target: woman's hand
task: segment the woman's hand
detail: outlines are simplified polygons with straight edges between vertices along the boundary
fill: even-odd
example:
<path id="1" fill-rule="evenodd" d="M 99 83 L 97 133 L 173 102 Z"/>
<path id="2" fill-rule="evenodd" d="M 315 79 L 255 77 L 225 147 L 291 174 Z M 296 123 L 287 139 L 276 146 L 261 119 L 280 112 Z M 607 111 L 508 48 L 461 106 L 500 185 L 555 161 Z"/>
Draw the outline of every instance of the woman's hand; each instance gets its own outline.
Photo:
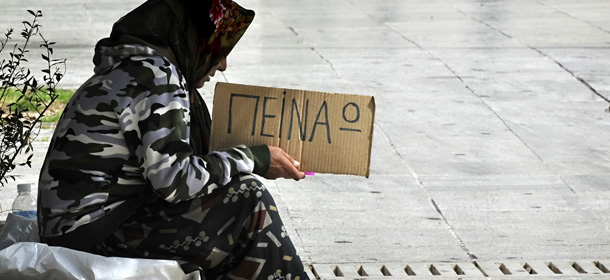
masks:
<path id="1" fill-rule="evenodd" d="M 271 155 L 271 161 L 269 169 L 267 173 L 264 177 L 268 179 L 272 179 L 283 178 L 298 180 L 305 178 L 305 174 L 298 169 L 298 162 L 295 161 L 293 157 L 292 157 L 280 148 L 273 146 L 269 146 L 269 150 Z"/>

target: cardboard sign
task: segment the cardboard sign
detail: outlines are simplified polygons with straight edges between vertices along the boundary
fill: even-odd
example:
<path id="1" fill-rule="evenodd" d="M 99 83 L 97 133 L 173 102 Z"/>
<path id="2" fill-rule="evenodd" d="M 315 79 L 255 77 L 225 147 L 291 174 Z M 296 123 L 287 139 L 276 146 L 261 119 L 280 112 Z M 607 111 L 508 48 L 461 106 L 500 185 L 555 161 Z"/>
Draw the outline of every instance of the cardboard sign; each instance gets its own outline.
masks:
<path id="1" fill-rule="evenodd" d="M 366 96 L 264 87 L 222 83 L 217 83 L 214 96 L 211 141 L 212 150 L 232 147 L 240 144 L 251 145 L 267 144 L 280 147 L 301 163 L 300 170 L 311 172 L 358 175 L 368 177 L 369 171 L 375 108 L 374 97 Z"/>

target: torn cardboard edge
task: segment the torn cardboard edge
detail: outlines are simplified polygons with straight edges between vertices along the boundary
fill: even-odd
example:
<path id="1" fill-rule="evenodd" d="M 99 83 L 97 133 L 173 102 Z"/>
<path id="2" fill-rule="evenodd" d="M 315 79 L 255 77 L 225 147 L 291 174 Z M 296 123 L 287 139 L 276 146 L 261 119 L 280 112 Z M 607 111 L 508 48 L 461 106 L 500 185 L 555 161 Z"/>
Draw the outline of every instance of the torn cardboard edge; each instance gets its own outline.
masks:
<path id="1" fill-rule="evenodd" d="M 213 106 L 213 118 L 210 144 L 213 151 L 243 144 L 250 146 L 264 144 L 280 147 L 300 162 L 300 170 L 310 172 L 357 175 L 369 178 L 375 109 L 374 97 L 370 96 L 256 86 L 225 83 L 220 82 L 216 84 Z"/>

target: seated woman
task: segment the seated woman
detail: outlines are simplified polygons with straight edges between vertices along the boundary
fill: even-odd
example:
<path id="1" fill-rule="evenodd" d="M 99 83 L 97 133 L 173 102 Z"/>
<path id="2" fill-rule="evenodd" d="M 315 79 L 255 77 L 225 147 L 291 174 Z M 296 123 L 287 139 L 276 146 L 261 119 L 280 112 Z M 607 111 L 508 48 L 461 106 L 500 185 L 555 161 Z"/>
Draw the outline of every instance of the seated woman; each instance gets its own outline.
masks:
<path id="1" fill-rule="evenodd" d="M 227 68 L 226 57 L 253 20 L 254 12 L 243 8 L 229 0 L 149 0 L 114 24 L 110 37 L 98 42 L 94 55 L 95 74 L 77 90 L 56 127 L 42 170 L 39 182 L 39 223 L 41 240 L 49 245 L 66 247 L 107 256 L 166 259 L 172 259 L 201 268 L 208 279 L 307 279 L 303 266 L 284 228 L 271 195 L 253 173 L 270 179 L 281 178 L 301 179 L 305 177 L 294 160 L 279 148 L 267 146 L 240 146 L 220 151 L 207 151 L 211 120 L 205 104 L 197 91 L 218 70 L 223 72 Z"/>

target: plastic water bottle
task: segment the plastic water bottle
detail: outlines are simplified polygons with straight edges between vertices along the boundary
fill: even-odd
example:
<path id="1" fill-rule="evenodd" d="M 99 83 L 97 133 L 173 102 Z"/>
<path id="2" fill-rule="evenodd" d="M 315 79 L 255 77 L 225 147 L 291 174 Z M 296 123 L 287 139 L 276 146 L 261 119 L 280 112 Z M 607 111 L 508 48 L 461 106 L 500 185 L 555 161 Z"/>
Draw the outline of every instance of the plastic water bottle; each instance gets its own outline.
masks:
<path id="1" fill-rule="evenodd" d="M 13 214 L 28 218 L 35 219 L 37 215 L 37 205 L 35 200 L 31 193 L 31 184 L 18 184 L 17 188 L 19 193 L 13 202 L 12 207 L 12 212 Z"/>

